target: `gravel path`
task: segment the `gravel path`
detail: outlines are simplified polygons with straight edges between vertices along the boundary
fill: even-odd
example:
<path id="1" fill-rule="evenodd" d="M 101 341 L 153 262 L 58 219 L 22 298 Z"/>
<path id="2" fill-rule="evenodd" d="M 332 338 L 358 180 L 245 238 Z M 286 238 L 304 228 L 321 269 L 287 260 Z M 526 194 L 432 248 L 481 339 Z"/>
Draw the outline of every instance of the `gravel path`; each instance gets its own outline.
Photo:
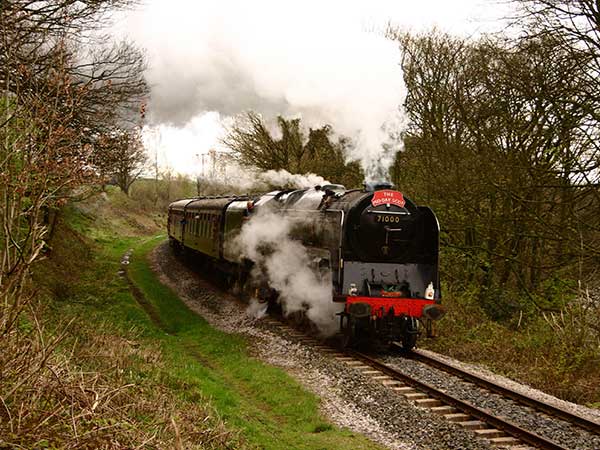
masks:
<path id="1" fill-rule="evenodd" d="M 173 256 L 168 244 L 164 243 L 158 246 L 150 255 L 151 265 L 161 281 L 173 289 L 192 310 L 202 316 L 212 325 L 224 331 L 246 335 L 252 341 L 254 354 L 267 363 L 281 367 L 293 376 L 308 389 L 320 397 L 322 412 L 335 424 L 363 434 L 391 449 L 490 449 L 486 443 L 458 426 L 448 422 L 424 409 L 418 408 L 404 398 L 342 363 L 338 362 L 312 345 L 300 342 L 296 336 L 286 334 L 287 327 L 280 327 L 267 320 L 255 320 L 246 314 L 245 307 L 235 297 L 219 290 Z"/>

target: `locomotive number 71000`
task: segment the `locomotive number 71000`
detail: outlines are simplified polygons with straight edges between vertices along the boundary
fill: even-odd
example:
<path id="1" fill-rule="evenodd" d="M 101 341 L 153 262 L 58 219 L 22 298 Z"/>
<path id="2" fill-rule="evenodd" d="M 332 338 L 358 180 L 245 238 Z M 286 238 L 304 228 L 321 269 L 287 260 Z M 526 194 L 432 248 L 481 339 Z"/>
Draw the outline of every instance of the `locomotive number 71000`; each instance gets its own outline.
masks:
<path id="1" fill-rule="evenodd" d="M 376 218 L 377 218 L 376 222 L 394 223 L 398 223 L 400 222 L 400 218 L 399 216 L 385 215 L 377 215 Z"/>

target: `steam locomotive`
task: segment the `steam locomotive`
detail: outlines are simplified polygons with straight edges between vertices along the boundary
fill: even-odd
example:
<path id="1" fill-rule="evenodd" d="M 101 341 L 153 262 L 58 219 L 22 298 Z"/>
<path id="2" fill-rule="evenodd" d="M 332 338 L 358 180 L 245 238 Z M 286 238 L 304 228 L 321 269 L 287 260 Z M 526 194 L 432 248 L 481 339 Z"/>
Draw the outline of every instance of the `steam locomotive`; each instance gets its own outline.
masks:
<path id="1" fill-rule="evenodd" d="M 407 351 L 414 347 L 423 326 L 429 330 L 433 321 L 443 317 L 438 266 L 439 248 L 439 227 L 436 217 L 430 208 L 417 205 L 388 183 L 365 184 L 365 189 L 346 190 L 343 186 L 333 184 L 298 190 L 283 190 L 255 196 L 205 197 L 180 200 L 170 204 L 168 214 L 168 233 L 171 245 L 177 249 L 190 249 L 198 253 L 239 285 L 247 284 L 252 262 L 241 258 L 229 243 L 238 236 L 243 225 L 262 210 L 268 210 L 292 219 L 297 218 L 298 226 L 292 230 L 292 238 L 301 241 L 310 256 L 315 271 L 325 275 L 331 280 L 331 301 L 344 305 L 340 315 L 340 335 L 347 346 L 359 341 L 375 339 L 386 342 L 400 342 Z M 274 301 L 276 294 L 262 286 L 255 291 L 266 301 Z"/>

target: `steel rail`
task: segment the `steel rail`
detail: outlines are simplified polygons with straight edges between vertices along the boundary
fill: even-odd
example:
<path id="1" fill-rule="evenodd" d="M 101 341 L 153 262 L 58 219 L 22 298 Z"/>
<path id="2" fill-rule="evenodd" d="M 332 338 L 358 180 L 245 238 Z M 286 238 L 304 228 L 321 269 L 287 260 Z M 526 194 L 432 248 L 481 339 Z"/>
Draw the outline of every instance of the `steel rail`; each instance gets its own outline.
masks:
<path id="1" fill-rule="evenodd" d="M 445 392 L 419 380 L 413 378 L 388 366 L 376 359 L 359 352 L 347 351 L 347 355 L 363 361 L 372 367 L 391 377 L 415 388 L 438 400 L 459 410 L 499 430 L 501 430 L 527 444 L 546 450 L 566 450 L 566 448 L 537 434 L 522 428 L 514 423 L 502 418 L 493 415 L 489 412 L 473 405 L 451 396 Z"/>
<path id="2" fill-rule="evenodd" d="M 567 421 L 596 434 L 600 434 L 600 424 L 555 406 L 546 403 L 493 382 L 431 356 L 427 355 L 415 350 L 406 356 L 412 359 L 434 367 L 473 383 L 479 386 L 523 404 L 541 411 L 545 413 Z"/>

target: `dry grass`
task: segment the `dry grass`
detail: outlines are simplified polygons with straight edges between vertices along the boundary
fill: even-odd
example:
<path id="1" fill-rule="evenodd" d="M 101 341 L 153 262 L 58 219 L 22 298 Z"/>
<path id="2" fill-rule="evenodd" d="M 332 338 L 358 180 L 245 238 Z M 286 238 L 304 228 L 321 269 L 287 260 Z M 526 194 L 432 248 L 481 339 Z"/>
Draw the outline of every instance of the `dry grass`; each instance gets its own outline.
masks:
<path id="1" fill-rule="evenodd" d="M 193 402 L 184 402 L 151 377 L 161 362 L 160 351 L 145 344 L 118 336 L 106 329 L 80 334 L 84 344 L 67 335 L 73 324 L 67 324 L 59 334 L 47 332 L 31 309 L 27 320 L 23 319 L 23 326 L 3 336 L 0 342 L 3 350 L 0 356 L 1 377 L 0 382 L 0 445 L 12 448 L 36 448 L 47 447 L 66 448 L 190 448 L 198 446 L 205 448 L 228 448 L 233 437 L 203 398 Z M 148 380 L 134 380 L 144 373 Z"/>
<path id="2" fill-rule="evenodd" d="M 230 431 L 206 399 L 197 394 L 189 395 L 176 379 L 169 379 L 169 371 L 165 370 L 159 341 L 147 338 L 152 328 L 144 328 L 145 313 L 137 310 L 125 284 L 116 278 L 115 264 L 60 221 L 47 260 L 37 265 L 33 279 L 35 285 L 26 286 L 29 302 L 13 326 L 0 336 L 0 448 L 28 449 L 33 448 L 89 449 L 104 448 L 236 448 L 241 445 L 237 434 Z M 142 318 L 140 328 L 120 317 L 134 313 L 134 319 Z M 5 306 L 0 312 L 11 310 Z"/>

